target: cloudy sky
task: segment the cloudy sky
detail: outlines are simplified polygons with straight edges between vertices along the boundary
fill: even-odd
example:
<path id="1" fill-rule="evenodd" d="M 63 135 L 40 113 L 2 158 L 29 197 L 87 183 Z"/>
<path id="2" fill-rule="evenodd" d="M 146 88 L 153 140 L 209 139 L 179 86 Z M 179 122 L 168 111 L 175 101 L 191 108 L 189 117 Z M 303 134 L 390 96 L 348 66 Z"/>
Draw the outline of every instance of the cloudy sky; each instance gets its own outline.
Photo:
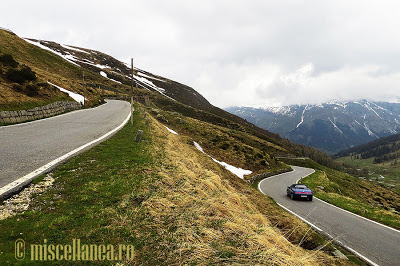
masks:
<path id="1" fill-rule="evenodd" d="M 198 91 L 212 103 L 220 107 L 235 106 L 261 106 L 314 103 L 335 99 L 346 100 L 365 98 L 376 100 L 394 99 L 400 95 L 400 1 L 371 1 L 309 0 L 305 1 L 229 0 L 159 0 L 125 1 L 119 0 L 107 1 L 71 0 L 67 1 L 41 0 L 3 1 L 1 9 L 0 26 L 11 29 L 20 36 L 55 41 L 61 43 L 99 50 L 128 63 L 133 56 L 135 66 L 189 85 Z"/>

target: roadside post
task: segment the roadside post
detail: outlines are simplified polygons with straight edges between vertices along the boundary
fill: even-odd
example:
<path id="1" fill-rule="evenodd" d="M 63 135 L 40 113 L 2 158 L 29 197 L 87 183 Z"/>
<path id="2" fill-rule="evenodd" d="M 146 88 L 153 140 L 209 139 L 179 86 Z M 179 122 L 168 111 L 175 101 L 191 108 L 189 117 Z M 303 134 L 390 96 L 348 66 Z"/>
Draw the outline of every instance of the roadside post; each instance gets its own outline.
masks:
<path id="1" fill-rule="evenodd" d="M 132 71 L 131 76 L 131 125 L 133 125 L 133 58 L 131 58 L 131 67 Z"/>

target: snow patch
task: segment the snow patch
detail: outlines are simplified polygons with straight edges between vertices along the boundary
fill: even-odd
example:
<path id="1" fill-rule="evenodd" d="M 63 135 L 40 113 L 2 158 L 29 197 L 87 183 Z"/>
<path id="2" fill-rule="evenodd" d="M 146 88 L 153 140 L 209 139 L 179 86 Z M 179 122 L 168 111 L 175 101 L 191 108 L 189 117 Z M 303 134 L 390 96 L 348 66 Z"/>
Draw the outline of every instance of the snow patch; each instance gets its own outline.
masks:
<path id="1" fill-rule="evenodd" d="M 67 61 L 79 67 L 81 66 L 79 65 L 72 60 L 76 60 L 74 56 L 70 55 L 71 54 L 64 55 L 51 49 L 48 47 L 41 44 L 40 44 L 39 40 L 38 42 L 34 41 L 24 38 L 25 41 L 36 46 L 40 48 L 51 52 L 61 57 Z"/>
<path id="2" fill-rule="evenodd" d="M 364 123 L 364 127 L 370 136 L 375 136 L 378 140 L 379 137 L 373 132 L 369 129 L 365 121 Z"/>
<path id="3" fill-rule="evenodd" d="M 267 107 L 263 108 L 263 110 L 271 112 L 276 114 L 287 115 L 292 115 L 291 112 L 291 108 L 288 106 L 279 106 L 277 107 Z"/>
<path id="4" fill-rule="evenodd" d="M 179 135 L 177 132 L 171 129 L 164 125 L 165 128 L 171 133 L 177 135 Z"/>
<path id="5" fill-rule="evenodd" d="M 215 162 L 216 162 L 224 167 L 229 171 L 235 175 L 242 179 L 244 179 L 244 175 L 248 175 L 252 173 L 252 171 L 243 169 L 242 168 L 238 168 L 229 164 L 217 160 L 209 155 L 205 153 L 201 146 L 196 142 L 194 140 L 194 144 L 197 149 L 208 156 Z"/>
<path id="6" fill-rule="evenodd" d="M 371 102 L 371 104 L 375 105 L 377 108 L 388 112 L 391 113 L 389 110 L 384 108 L 379 105 L 378 105 L 375 103 Z"/>
<path id="7" fill-rule="evenodd" d="M 355 118 L 354 120 L 355 122 L 362 127 L 365 127 L 359 123 Z"/>
<path id="8" fill-rule="evenodd" d="M 119 81 L 115 80 L 108 77 L 107 73 L 103 72 L 105 71 L 100 71 L 100 75 L 114 82 L 116 82 L 120 84 L 123 84 Z"/>
<path id="9" fill-rule="evenodd" d="M 359 123 L 357 120 L 354 120 L 356 123 L 366 130 L 369 135 L 372 136 L 376 136 L 374 137 L 379 138 L 376 134 L 369 129 L 365 121 L 364 124 Z M 365 115 L 364 116 L 365 118 Z"/>
<path id="10" fill-rule="evenodd" d="M 334 128 L 340 132 L 342 135 L 343 133 L 342 129 L 341 131 L 340 128 L 330 119 L 332 118 L 328 117 L 329 121 L 333 124 Z M 334 119 L 335 121 L 335 118 Z"/>
<path id="11" fill-rule="evenodd" d="M 82 59 L 85 61 L 80 60 L 75 57 L 74 57 L 73 61 L 74 59 L 74 61 L 86 64 L 88 64 L 101 69 L 109 68 L 109 67 L 104 65 L 96 64 L 95 63 L 90 61 L 86 59 Z"/>
<path id="12" fill-rule="evenodd" d="M 152 82 L 147 79 L 143 77 L 140 77 L 136 75 L 133 75 L 136 79 L 144 83 L 152 88 L 157 91 L 161 93 L 161 94 L 165 93 L 165 89 L 158 87 Z"/>
<path id="13" fill-rule="evenodd" d="M 148 75 L 140 72 L 136 72 L 139 73 L 137 74 L 143 77 L 148 78 L 159 81 L 164 82 L 166 81 L 164 80 L 162 80 Z"/>
<path id="14" fill-rule="evenodd" d="M 381 119 L 383 119 L 373 108 L 368 105 L 368 107 L 367 108 L 373 112 Z"/>
<path id="15" fill-rule="evenodd" d="M 65 89 L 52 83 L 48 81 L 47 80 L 48 84 L 49 84 L 59 89 L 60 91 L 65 92 L 73 99 L 76 101 L 82 103 L 80 104 L 84 104 L 85 98 L 84 96 L 73 92 Z"/>
<path id="16" fill-rule="evenodd" d="M 133 74 L 134 78 L 140 82 L 141 83 L 146 85 L 143 86 L 147 86 L 153 89 L 161 94 L 166 97 L 174 101 L 176 101 L 176 100 L 169 96 L 165 94 L 165 89 L 158 87 L 152 82 L 147 79 L 143 77 L 139 77 L 139 76 Z"/>
<path id="17" fill-rule="evenodd" d="M 336 102 L 335 105 L 342 107 L 343 109 L 347 109 L 346 108 L 349 102 Z"/>
<path id="18" fill-rule="evenodd" d="M 307 104 L 303 111 L 301 116 L 301 120 L 296 127 L 297 129 L 304 121 L 304 114 L 308 106 Z"/>
<path id="19" fill-rule="evenodd" d="M 194 144 L 196 148 L 200 151 L 205 154 L 204 150 L 202 148 L 198 143 L 194 141 Z"/>
<path id="20" fill-rule="evenodd" d="M 117 83 L 122 84 L 122 82 L 109 78 L 108 79 Z"/>
<path id="21" fill-rule="evenodd" d="M 68 45 L 62 44 L 60 44 L 63 48 L 75 51 L 84 53 L 89 54 L 90 54 L 89 52 L 73 47 Z"/>
<path id="22" fill-rule="evenodd" d="M 361 103 L 357 101 L 353 102 L 357 104 L 358 104 L 364 107 L 368 110 L 374 112 L 380 119 L 384 119 L 371 107 L 369 102 Z M 364 120 L 365 118 L 366 114 L 365 116 L 364 114 Z"/>

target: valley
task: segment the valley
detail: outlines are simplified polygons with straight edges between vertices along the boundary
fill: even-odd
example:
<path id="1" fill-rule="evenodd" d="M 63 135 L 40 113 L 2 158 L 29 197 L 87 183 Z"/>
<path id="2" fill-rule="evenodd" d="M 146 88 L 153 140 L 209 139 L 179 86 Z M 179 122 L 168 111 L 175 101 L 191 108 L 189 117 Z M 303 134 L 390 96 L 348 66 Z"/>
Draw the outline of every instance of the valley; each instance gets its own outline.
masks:
<path id="1" fill-rule="evenodd" d="M 398 162 L 400 146 L 399 147 L 400 139 L 400 134 L 397 134 L 386 137 L 355 147 L 342 151 L 335 155 L 336 161 L 356 168 L 360 170 L 361 167 L 365 171 L 358 171 L 357 175 L 364 179 L 374 182 L 378 182 L 399 192 L 400 192 L 400 166 Z"/>

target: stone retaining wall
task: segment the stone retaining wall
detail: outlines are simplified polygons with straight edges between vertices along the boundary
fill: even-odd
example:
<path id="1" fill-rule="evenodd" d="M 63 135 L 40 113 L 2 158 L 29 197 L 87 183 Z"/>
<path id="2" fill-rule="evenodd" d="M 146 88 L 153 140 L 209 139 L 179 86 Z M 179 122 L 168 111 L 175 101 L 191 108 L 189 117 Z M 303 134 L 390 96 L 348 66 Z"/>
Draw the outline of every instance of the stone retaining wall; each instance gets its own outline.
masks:
<path id="1" fill-rule="evenodd" d="M 43 118 L 49 117 L 63 113 L 69 111 L 76 110 L 82 108 L 81 104 L 77 102 L 67 101 L 58 101 L 60 102 L 55 102 L 47 105 L 27 110 L 9 111 L 0 111 L 0 124 L 12 124 L 35 120 Z"/>

